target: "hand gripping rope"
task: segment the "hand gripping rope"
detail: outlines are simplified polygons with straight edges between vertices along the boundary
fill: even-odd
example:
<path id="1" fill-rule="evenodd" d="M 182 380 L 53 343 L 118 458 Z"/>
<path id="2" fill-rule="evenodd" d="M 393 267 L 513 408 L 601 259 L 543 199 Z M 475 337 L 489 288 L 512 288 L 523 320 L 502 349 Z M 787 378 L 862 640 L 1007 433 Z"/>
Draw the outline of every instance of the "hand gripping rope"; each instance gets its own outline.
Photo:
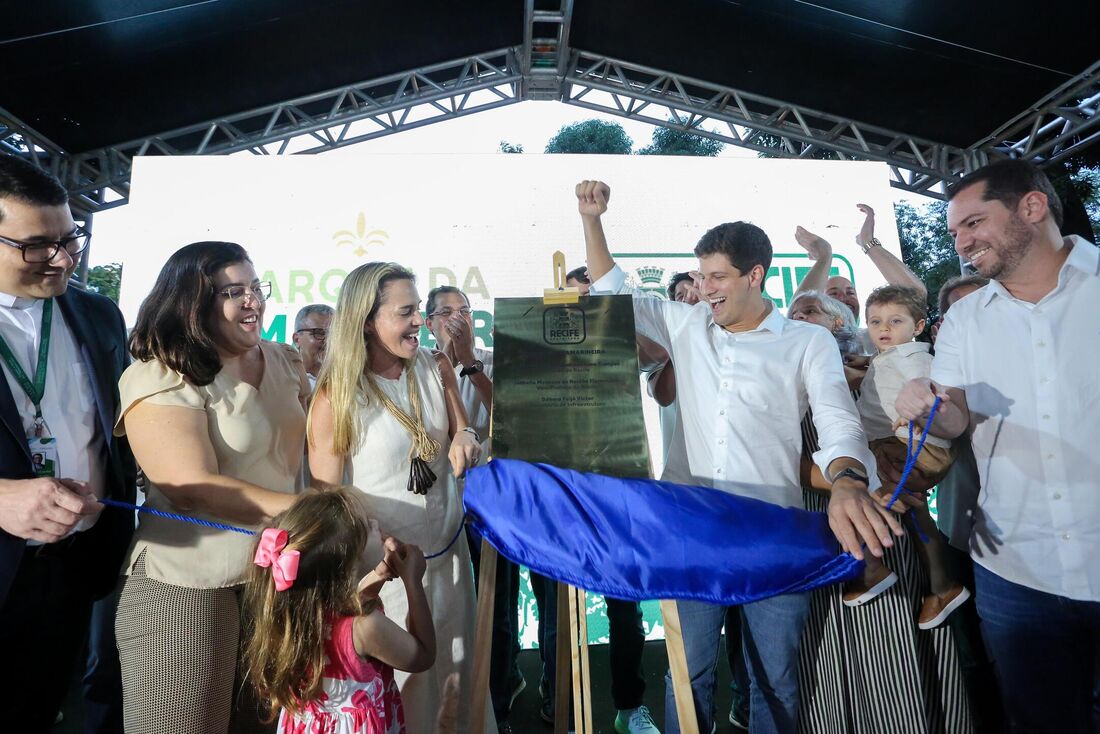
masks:
<path id="1" fill-rule="evenodd" d="M 891 509 L 905 490 L 905 485 L 916 463 L 917 459 L 923 448 L 938 409 L 941 403 L 941 398 L 936 396 L 928 418 L 915 450 L 913 448 L 914 422 L 910 421 L 908 425 L 908 440 L 906 460 L 901 476 L 888 504 L 887 509 Z M 912 523 L 923 543 L 928 543 L 928 538 L 920 529 L 914 517 Z M 914 495 L 918 493 L 909 492 Z"/>

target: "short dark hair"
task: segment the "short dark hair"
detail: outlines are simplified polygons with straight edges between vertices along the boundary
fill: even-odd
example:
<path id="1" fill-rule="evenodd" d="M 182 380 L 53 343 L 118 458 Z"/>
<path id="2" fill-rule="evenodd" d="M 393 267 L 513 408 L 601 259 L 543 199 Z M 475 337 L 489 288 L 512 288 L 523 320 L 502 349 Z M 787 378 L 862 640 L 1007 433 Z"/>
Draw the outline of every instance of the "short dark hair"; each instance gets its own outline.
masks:
<path id="1" fill-rule="evenodd" d="M 958 289 L 963 287 L 972 286 L 979 288 L 986 286 L 990 281 L 990 279 L 977 274 L 964 274 L 952 278 L 945 282 L 941 287 L 938 294 L 938 312 L 941 318 L 945 315 L 950 306 L 949 301 L 950 296 Z"/>
<path id="2" fill-rule="evenodd" d="M 874 305 L 895 304 L 905 307 L 915 322 L 927 319 L 927 305 L 924 298 L 919 291 L 913 288 L 895 285 L 888 285 L 874 289 L 867 298 L 865 304 L 865 313 L 869 313 L 870 307 Z"/>
<path id="3" fill-rule="evenodd" d="M 429 318 L 435 310 L 435 302 L 438 296 L 442 294 L 453 293 L 462 295 L 469 307 L 469 300 L 465 293 L 460 289 L 454 286 L 448 285 L 442 285 L 430 290 L 427 296 L 425 310 Z"/>
<path id="4" fill-rule="evenodd" d="M 215 299 L 214 275 L 219 270 L 235 263 L 252 262 L 243 247 L 235 243 L 212 241 L 191 243 L 176 251 L 163 266 L 151 291 L 140 307 L 135 325 L 130 336 L 130 351 L 136 359 L 143 361 L 158 360 L 197 386 L 209 385 L 223 366 L 207 325 Z"/>
<path id="5" fill-rule="evenodd" d="M 678 284 L 684 281 L 688 281 L 695 282 L 689 272 L 680 272 L 674 274 L 670 280 L 667 288 L 667 292 L 669 300 L 675 300 L 675 295 Z"/>
<path id="6" fill-rule="evenodd" d="M 566 281 L 571 280 L 575 280 L 581 283 L 587 284 L 591 284 L 587 270 L 587 266 L 581 266 L 569 271 L 566 275 Z"/>
<path id="7" fill-rule="evenodd" d="M 947 192 L 948 202 L 969 186 L 984 182 L 987 186 L 983 196 L 984 201 L 998 200 L 1008 209 L 1015 210 L 1020 200 L 1030 191 L 1038 191 L 1046 195 L 1050 212 L 1055 223 L 1060 229 L 1063 222 L 1063 206 L 1061 200 L 1046 174 L 1039 168 L 1028 162 L 1016 159 L 1006 159 L 989 164 L 967 175 L 959 181 L 949 186 Z"/>
<path id="8" fill-rule="evenodd" d="M 694 254 L 699 258 L 715 254 L 724 254 L 733 266 L 743 274 L 747 274 L 757 265 L 761 265 L 766 275 L 770 267 L 773 252 L 770 240 L 762 229 L 750 223 L 739 221 L 719 225 L 709 230 L 703 235 L 694 249 Z"/>
<path id="9" fill-rule="evenodd" d="M 37 206 L 58 206 L 68 203 L 68 191 L 54 175 L 15 155 L 9 154 L 0 154 L 0 199 L 9 198 Z M 4 216 L 4 209 L 0 205 L 0 221 Z"/>

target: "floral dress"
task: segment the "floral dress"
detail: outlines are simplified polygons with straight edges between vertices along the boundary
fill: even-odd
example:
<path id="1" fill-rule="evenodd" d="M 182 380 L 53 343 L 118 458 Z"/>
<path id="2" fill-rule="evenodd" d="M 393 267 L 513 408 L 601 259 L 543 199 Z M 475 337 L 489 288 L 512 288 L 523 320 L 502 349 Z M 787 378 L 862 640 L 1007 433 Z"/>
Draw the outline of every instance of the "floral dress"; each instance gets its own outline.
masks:
<path id="1" fill-rule="evenodd" d="M 278 734 L 405 734 L 405 719 L 400 693 L 395 681 L 393 668 L 377 660 L 361 658 L 354 649 L 353 632 L 354 616 L 335 619 L 326 646 L 326 663 L 322 681 L 323 691 L 318 698 L 311 701 L 296 715 L 291 716 L 284 710 L 280 716 Z"/>

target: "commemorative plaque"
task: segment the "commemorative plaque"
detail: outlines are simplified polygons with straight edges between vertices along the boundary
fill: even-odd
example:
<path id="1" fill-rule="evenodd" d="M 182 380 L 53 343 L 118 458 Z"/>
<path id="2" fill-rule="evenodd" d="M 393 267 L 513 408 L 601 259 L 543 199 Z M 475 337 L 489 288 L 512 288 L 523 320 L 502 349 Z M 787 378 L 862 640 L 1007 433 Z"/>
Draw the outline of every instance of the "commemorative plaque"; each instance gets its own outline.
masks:
<path id="1" fill-rule="evenodd" d="M 651 471 L 642 409 L 632 299 L 629 295 L 580 297 L 571 303 L 554 303 L 542 298 L 496 299 L 494 315 L 494 395 L 491 419 L 492 452 L 495 457 L 546 463 L 565 468 L 622 477 L 648 477 Z"/>

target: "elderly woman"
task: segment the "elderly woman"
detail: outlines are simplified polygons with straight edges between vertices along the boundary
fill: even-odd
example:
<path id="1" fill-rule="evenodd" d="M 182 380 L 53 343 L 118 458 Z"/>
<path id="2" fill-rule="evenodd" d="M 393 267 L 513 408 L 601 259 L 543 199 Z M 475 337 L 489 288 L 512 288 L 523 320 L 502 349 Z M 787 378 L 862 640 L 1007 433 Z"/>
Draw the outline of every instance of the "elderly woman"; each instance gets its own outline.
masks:
<path id="1" fill-rule="evenodd" d="M 799 722 L 801 731 L 828 734 L 845 734 L 868 731 L 952 734 L 971 731 L 970 713 L 956 650 L 948 627 L 923 632 L 917 628 L 916 611 L 923 601 L 924 572 L 911 534 L 895 538 L 894 546 L 884 549 L 883 563 L 898 574 L 898 582 L 865 607 L 850 607 L 843 604 L 843 586 L 835 585 L 812 592 L 810 616 L 803 634 L 799 670 L 801 697 Z M 865 361 L 858 358 L 861 347 L 851 309 L 836 299 L 816 291 L 807 291 L 794 299 L 788 309 L 788 318 L 815 323 L 829 330 L 837 340 L 840 353 L 846 357 L 845 372 L 854 394 L 865 372 Z M 825 512 L 829 506 L 828 483 L 804 461 L 803 479 L 805 508 Z M 818 449 L 812 419 L 803 419 L 803 456 L 808 456 Z"/>
<path id="2" fill-rule="evenodd" d="M 121 413 L 114 433 L 127 436 L 148 481 L 146 506 L 199 519 L 245 527 L 259 525 L 290 506 L 297 488 L 305 428 L 304 398 L 310 393 L 300 357 L 292 348 L 260 339 L 269 284 L 260 282 L 246 251 L 236 243 L 200 242 L 183 247 L 170 257 L 140 310 L 129 344 L 135 360 L 120 379 Z M 143 514 L 127 562 L 116 625 L 123 675 L 126 732 L 218 733 L 246 728 L 257 720 L 256 708 L 242 704 L 237 692 L 244 677 L 237 664 L 240 630 L 239 598 L 252 540 L 247 534 Z"/>

